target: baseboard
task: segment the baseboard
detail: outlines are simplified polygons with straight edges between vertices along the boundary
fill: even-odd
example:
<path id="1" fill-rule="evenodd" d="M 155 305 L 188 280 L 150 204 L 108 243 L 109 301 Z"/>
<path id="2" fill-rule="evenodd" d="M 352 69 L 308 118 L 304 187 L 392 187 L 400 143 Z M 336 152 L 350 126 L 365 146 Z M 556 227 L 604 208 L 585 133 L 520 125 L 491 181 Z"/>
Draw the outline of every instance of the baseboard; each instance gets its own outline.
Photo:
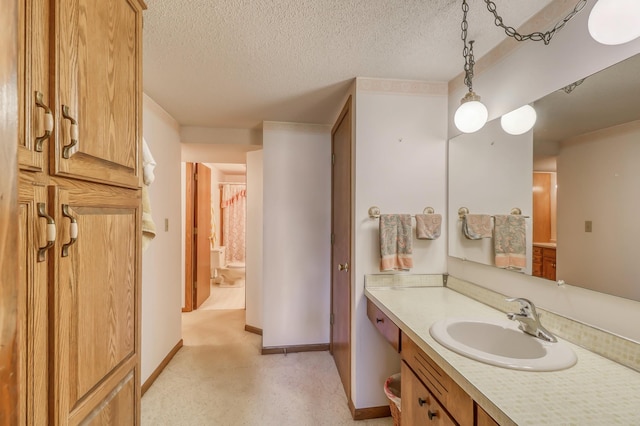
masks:
<path id="1" fill-rule="evenodd" d="M 379 418 L 387 417 L 391 416 L 390 406 L 389 405 L 356 409 L 349 397 L 348 405 L 354 420 L 365 420 Z"/>
<path id="2" fill-rule="evenodd" d="M 183 339 L 180 340 L 171 350 L 163 360 L 160 364 L 149 377 L 141 387 L 141 395 L 143 396 L 155 381 L 164 369 L 172 359 L 178 351 L 182 348 L 183 344 Z"/>
<path id="3" fill-rule="evenodd" d="M 262 336 L 263 334 L 263 330 L 260 328 L 255 327 L 245 324 L 245 331 Z"/>
<path id="4" fill-rule="evenodd" d="M 271 347 L 262 347 L 262 355 L 277 354 L 283 354 L 299 352 L 322 351 L 328 351 L 330 346 L 328 343 L 326 344 L 296 345 L 289 346 Z"/>

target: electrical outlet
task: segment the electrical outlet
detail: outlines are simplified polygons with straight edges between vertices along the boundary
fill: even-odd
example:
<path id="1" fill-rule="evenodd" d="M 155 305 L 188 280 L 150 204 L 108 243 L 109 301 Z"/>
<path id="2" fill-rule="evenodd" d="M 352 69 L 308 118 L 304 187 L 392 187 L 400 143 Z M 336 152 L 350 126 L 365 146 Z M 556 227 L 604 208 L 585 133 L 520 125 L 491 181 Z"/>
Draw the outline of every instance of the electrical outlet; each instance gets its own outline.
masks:
<path id="1" fill-rule="evenodd" d="M 169 230 L 169 219 L 167 218 L 166 217 L 164 222 L 165 224 L 164 228 L 165 232 L 168 232 Z"/>
<path id="2" fill-rule="evenodd" d="M 592 232 L 592 221 L 585 221 L 585 232 L 589 232 L 588 233 Z"/>

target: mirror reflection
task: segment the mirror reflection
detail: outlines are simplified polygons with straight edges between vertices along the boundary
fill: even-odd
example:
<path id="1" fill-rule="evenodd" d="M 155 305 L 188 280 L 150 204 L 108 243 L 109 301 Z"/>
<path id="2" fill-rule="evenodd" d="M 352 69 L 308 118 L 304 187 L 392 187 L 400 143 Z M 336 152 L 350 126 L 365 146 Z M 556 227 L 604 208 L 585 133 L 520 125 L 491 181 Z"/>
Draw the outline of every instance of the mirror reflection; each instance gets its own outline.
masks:
<path id="1" fill-rule="evenodd" d="M 640 279 L 634 268 L 640 240 L 640 222 L 636 216 L 640 208 L 640 83 L 640 54 L 552 93 L 533 103 L 539 118 L 533 130 L 521 136 L 510 136 L 500 130 L 499 120 L 494 120 L 477 133 L 461 135 L 450 140 L 449 153 L 450 186 L 449 191 L 449 255 L 494 266 L 491 242 L 464 241 L 457 212 L 460 207 L 468 207 L 471 213 L 507 214 L 510 208 L 519 207 L 525 215 L 532 216 L 527 221 L 527 268 L 521 272 L 640 301 Z"/>

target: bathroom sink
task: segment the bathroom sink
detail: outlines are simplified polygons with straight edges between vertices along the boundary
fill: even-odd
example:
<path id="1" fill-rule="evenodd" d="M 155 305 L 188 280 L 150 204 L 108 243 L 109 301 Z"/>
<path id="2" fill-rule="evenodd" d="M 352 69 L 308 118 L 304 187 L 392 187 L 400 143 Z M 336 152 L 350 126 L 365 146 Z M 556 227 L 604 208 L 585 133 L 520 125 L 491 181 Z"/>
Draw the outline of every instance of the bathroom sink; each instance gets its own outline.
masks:
<path id="1" fill-rule="evenodd" d="M 577 361 L 576 355 L 570 347 L 563 342 L 547 342 L 527 334 L 518 329 L 518 324 L 512 320 L 488 319 L 446 318 L 433 324 L 430 329 L 431 336 L 439 343 L 451 350 L 472 359 L 489 364 L 512 369 L 534 371 L 553 371 L 565 369 L 574 365 Z"/>

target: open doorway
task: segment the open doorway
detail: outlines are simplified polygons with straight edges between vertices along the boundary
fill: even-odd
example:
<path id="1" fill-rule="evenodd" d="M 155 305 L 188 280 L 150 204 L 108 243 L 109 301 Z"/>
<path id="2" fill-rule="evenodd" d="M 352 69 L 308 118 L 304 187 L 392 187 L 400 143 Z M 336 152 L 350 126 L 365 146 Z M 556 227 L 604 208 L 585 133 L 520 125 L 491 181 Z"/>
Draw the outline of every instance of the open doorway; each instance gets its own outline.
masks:
<path id="1" fill-rule="evenodd" d="M 246 200 L 246 164 L 208 163 L 198 164 L 192 169 L 208 169 L 207 182 L 202 182 L 202 177 L 198 176 L 191 188 L 187 185 L 186 194 L 185 255 L 185 311 L 197 310 L 220 310 L 245 309 L 246 292 L 245 288 Z M 193 283 L 193 277 L 204 268 L 197 264 L 206 262 L 208 268 L 207 299 L 202 301 L 197 293 L 204 292 L 201 285 Z M 209 202 L 198 202 L 197 187 L 209 187 Z M 207 259 L 198 254 L 198 241 L 203 239 L 207 241 Z M 189 220 L 194 223 L 200 220 L 196 233 L 189 233 Z M 189 181 L 189 163 L 187 163 L 187 184 Z M 208 217 L 208 223 L 203 223 L 203 217 Z M 191 202 L 193 206 L 193 211 L 188 207 Z"/>

